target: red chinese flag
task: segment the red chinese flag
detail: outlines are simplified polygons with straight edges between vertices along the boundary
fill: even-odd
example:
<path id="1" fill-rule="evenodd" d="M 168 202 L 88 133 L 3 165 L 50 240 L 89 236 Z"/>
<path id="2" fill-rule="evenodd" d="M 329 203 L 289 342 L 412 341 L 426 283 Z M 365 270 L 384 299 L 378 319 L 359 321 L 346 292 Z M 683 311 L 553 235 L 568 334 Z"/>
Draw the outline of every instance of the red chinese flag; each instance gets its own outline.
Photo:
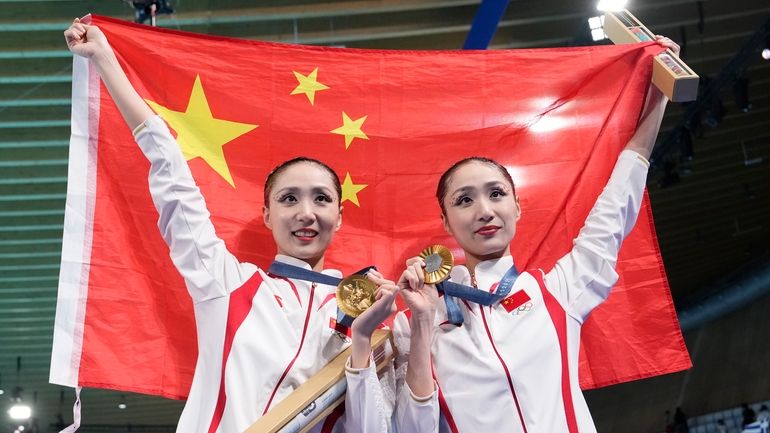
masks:
<path id="1" fill-rule="evenodd" d="M 374 263 L 391 278 L 398 278 L 406 260 L 431 243 L 443 243 L 462 253 L 443 230 L 434 193 L 439 176 L 454 161 L 472 155 L 490 156 L 507 165 L 516 182 L 523 212 L 512 250 L 518 269 L 549 268 L 568 251 L 616 161 L 616 157 L 636 128 L 651 72 L 652 58 L 661 48 L 648 44 L 560 49 L 488 51 L 391 51 L 324 48 L 254 42 L 157 29 L 95 16 L 92 21 L 104 31 L 135 88 L 173 129 L 206 200 L 218 233 L 238 259 L 267 267 L 276 253 L 271 235 L 262 224 L 262 187 L 270 168 L 300 154 L 327 162 L 343 180 L 344 222 L 327 255 L 327 265 L 348 273 Z M 94 70 L 81 58 L 75 58 L 70 166 L 62 265 L 50 381 L 64 385 L 110 388 L 181 398 L 187 396 L 198 350 L 191 301 L 156 226 L 157 215 L 148 193 L 148 164 Z M 608 301 L 595 311 L 584 327 L 580 363 L 581 386 L 591 388 L 689 368 L 690 364 L 675 314 L 656 241 L 649 204 L 646 198 L 636 227 L 625 242 L 618 265 L 621 277 Z"/>

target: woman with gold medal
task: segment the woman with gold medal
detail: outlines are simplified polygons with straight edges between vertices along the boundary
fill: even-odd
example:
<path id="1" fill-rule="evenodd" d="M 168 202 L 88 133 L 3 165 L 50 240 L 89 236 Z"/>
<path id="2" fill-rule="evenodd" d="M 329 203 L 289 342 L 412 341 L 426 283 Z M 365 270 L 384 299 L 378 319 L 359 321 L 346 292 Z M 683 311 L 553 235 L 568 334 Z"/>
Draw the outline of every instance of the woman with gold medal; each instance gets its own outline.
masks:
<path id="1" fill-rule="evenodd" d="M 86 58 L 97 71 L 150 164 L 149 181 L 150 193 L 159 215 L 158 225 L 175 266 L 184 279 L 194 304 L 199 352 L 192 385 L 176 431 L 186 433 L 241 433 L 351 344 L 351 340 L 330 325 L 330 320 L 338 317 L 335 286 L 277 274 L 252 264 L 240 262 L 217 236 L 205 203 L 179 147 L 163 120 L 156 116 L 129 82 L 101 29 L 76 20 L 64 33 L 70 51 Z M 264 195 L 264 223 L 271 230 L 278 252 L 274 264 L 338 280 L 341 272 L 324 268 L 325 252 L 342 222 L 341 191 L 340 181 L 334 171 L 320 161 L 306 158 L 295 158 L 276 167 L 266 179 Z M 344 418 L 336 411 L 313 427 L 310 432 L 387 432 L 390 422 L 379 415 L 383 405 L 367 400 L 368 394 L 360 392 L 366 382 L 378 379 L 370 355 L 370 339 L 373 332 L 396 309 L 393 302 L 397 287 L 374 270 L 367 277 L 357 276 L 357 298 L 348 305 L 345 297 L 340 300 L 348 313 L 359 316 L 352 322 L 352 353 L 347 376 L 348 390 Z"/>
<path id="2" fill-rule="evenodd" d="M 466 265 L 451 267 L 451 256 L 446 248 L 435 246 L 407 262 L 407 267 L 399 280 L 400 292 L 410 310 L 396 315 L 393 334 L 402 360 L 407 360 L 405 377 L 397 391 L 395 422 L 400 433 L 463 432 L 586 433 L 597 432 L 577 381 L 580 327 L 592 309 L 605 300 L 618 277 L 615 266 L 621 242 L 635 224 L 646 181 L 649 157 L 659 129 L 667 99 L 652 85 L 637 130 L 620 155 L 611 176 L 569 252 L 552 269 L 518 273 L 514 265 L 510 247 L 521 212 L 512 177 L 501 164 L 486 158 L 467 158 L 456 163 L 442 175 L 437 190 L 444 226 L 465 252 Z M 449 273 L 451 282 L 470 287 L 496 299 L 487 306 L 471 302 L 441 302 L 435 284 Z M 667 38 L 657 37 L 657 42 L 678 54 L 680 48 Z"/>

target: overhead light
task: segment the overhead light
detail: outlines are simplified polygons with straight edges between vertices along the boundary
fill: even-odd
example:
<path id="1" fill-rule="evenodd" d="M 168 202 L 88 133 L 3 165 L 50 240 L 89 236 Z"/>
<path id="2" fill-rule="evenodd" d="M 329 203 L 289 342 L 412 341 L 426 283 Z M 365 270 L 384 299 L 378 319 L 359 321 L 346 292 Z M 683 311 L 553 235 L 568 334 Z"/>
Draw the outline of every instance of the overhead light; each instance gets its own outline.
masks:
<path id="1" fill-rule="evenodd" d="M 156 26 L 156 16 L 159 14 L 172 14 L 175 12 L 167 0 L 124 0 L 133 5 L 135 12 L 134 10 L 135 22 L 142 24 L 149 19 L 151 26 Z"/>
<path id="2" fill-rule="evenodd" d="M 600 41 L 606 39 L 607 37 L 604 31 L 604 16 L 595 16 L 588 19 L 588 23 L 593 41 Z"/>
<path id="3" fill-rule="evenodd" d="M 21 356 L 17 356 L 17 360 L 16 381 L 17 383 L 11 394 L 11 401 L 13 404 L 7 412 L 9 416 L 12 420 L 28 420 L 32 414 L 32 408 L 28 405 L 24 403 L 21 395 L 24 390 L 19 386 L 19 382 L 21 367 Z"/>
<path id="4" fill-rule="evenodd" d="M 31 407 L 25 404 L 21 403 L 16 403 L 8 410 L 8 414 L 11 419 L 16 420 L 28 420 L 31 416 L 32 412 Z"/>
<path id="5" fill-rule="evenodd" d="M 127 408 L 126 399 L 125 400 L 125 395 L 121 395 L 121 399 L 117 407 L 119 408 L 117 409 L 123 410 Z"/>
<path id="6" fill-rule="evenodd" d="M 591 30 L 591 32 L 592 37 L 593 41 L 599 41 L 607 38 L 606 37 L 606 36 L 603 29 L 595 29 Z"/>
<path id="7" fill-rule="evenodd" d="M 20 432 L 25 430 L 25 426 L 21 425 L 18 428 L 18 429 Z"/>
<path id="8" fill-rule="evenodd" d="M 762 58 L 766 60 L 770 60 L 770 48 L 766 48 L 762 50 L 761 54 Z"/>
<path id="9" fill-rule="evenodd" d="M 605 12 L 609 11 L 613 11 L 615 12 L 623 10 L 626 6 L 628 2 L 627 0 L 599 0 L 597 6 L 597 10 Z"/>

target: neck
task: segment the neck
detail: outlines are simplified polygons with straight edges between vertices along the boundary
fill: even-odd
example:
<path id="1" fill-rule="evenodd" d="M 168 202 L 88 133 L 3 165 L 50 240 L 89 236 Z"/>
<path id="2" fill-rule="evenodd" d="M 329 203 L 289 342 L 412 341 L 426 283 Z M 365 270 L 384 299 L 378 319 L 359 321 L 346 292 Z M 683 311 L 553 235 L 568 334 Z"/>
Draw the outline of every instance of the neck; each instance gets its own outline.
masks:
<path id="1" fill-rule="evenodd" d="M 302 258 L 296 257 L 278 248 L 277 254 L 278 254 L 294 258 L 295 259 L 300 260 L 310 265 L 310 266 L 313 271 L 320 272 L 324 269 L 324 254 L 318 257 L 306 258 Z"/>
<path id="2" fill-rule="evenodd" d="M 466 261 L 465 265 L 469 271 L 471 275 L 475 275 L 475 268 L 479 263 L 484 261 L 498 259 L 507 256 L 511 256 L 510 250 L 510 246 L 507 246 L 506 248 L 500 251 L 492 253 L 486 254 L 478 255 L 465 251 Z"/>
<path id="3" fill-rule="evenodd" d="M 324 256 L 321 256 L 317 258 L 303 259 L 302 260 L 308 263 L 311 267 L 313 271 L 320 272 L 324 269 Z"/>

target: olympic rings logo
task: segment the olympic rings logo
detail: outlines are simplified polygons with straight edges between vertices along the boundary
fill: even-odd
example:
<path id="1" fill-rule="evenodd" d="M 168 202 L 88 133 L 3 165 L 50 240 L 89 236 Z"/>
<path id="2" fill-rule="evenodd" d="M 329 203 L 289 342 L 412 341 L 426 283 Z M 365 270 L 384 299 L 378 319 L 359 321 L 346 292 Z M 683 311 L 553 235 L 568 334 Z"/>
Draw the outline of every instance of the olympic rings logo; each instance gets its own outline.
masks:
<path id="1" fill-rule="evenodd" d="M 513 314 L 518 315 L 520 315 L 526 312 L 531 311 L 534 305 L 533 302 L 530 301 L 520 306 L 515 310 L 514 309 Z"/>

